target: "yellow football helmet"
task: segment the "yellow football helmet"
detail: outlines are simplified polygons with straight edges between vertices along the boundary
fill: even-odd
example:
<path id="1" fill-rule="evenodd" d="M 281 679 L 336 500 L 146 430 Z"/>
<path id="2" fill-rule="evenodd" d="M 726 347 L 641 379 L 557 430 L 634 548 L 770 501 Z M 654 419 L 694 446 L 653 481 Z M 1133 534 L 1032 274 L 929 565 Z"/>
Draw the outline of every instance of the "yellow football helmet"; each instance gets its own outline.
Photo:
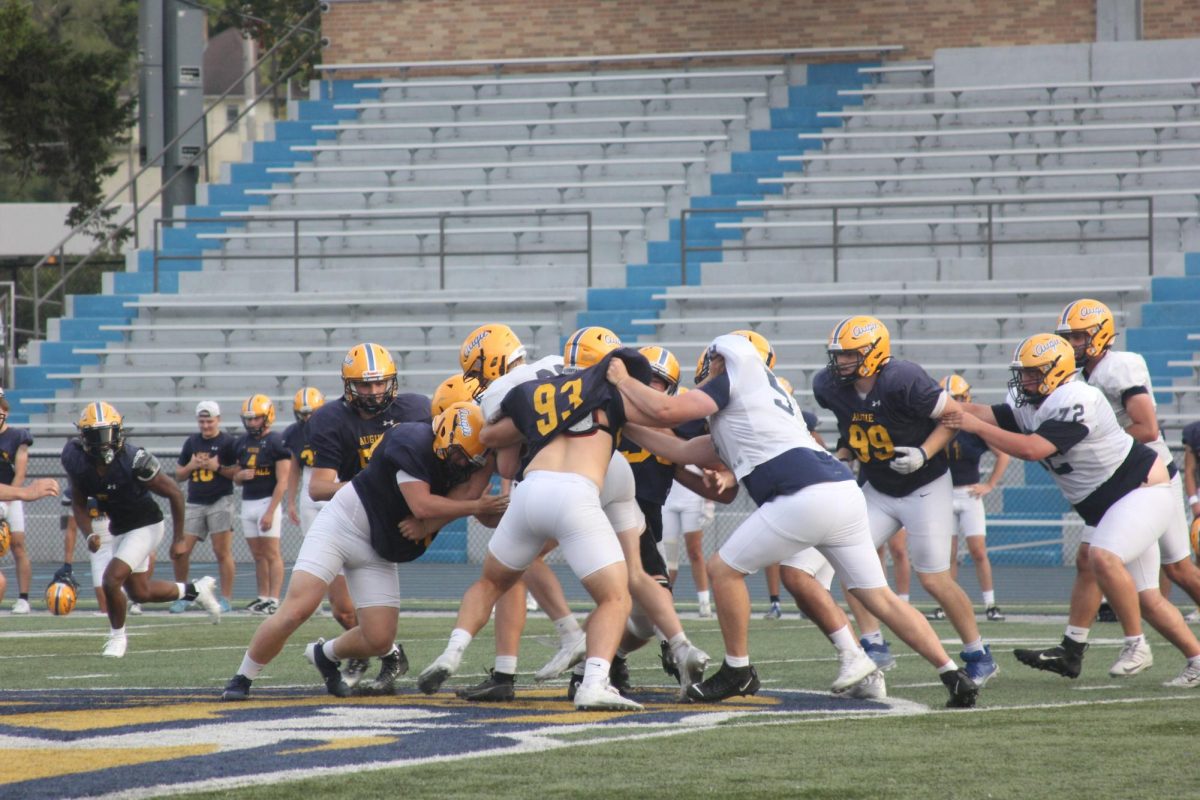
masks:
<path id="1" fill-rule="evenodd" d="M 69 614 L 75 607 L 77 599 L 77 593 L 75 587 L 68 583 L 60 581 L 54 581 L 46 588 L 45 597 L 47 607 L 53 615 L 60 616 Z"/>
<path id="2" fill-rule="evenodd" d="M 11 529 L 9 524 L 6 519 L 0 519 L 0 558 L 4 557 L 9 552 L 11 545 Z"/>
<path id="3" fill-rule="evenodd" d="M 325 395 L 314 387 L 303 387 L 295 393 L 293 405 L 294 417 L 296 421 L 303 421 L 308 419 L 316 410 L 325 404 Z"/>
<path id="4" fill-rule="evenodd" d="M 884 364 L 891 359 L 889 331 L 882 322 L 871 316 L 859 315 L 846 318 L 837 324 L 831 333 L 827 348 L 829 359 L 827 368 L 838 383 L 849 384 L 859 379 L 875 375 Z M 858 362 L 840 366 L 836 354 L 854 352 L 858 354 Z"/>
<path id="5" fill-rule="evenodd" d="M 694 375 L 694 383 L 699 384 L 707 377 L 709 369 L 709 352 L 707 348 L 699 355 L 697 362 Z"/>
<path id="6" fill-rule="evenodd" d="M 398 390 L 397 371 L 395 362 L 386 348 L 374 343 L 360 343 L 349 350 L 343 362 L 341 370 L 345 399 L 348 404 L 369 414 L 378 414 L 388 407 L 396 397 Z M 360 394 L 357 384 L 378 383 L 385 383 L 385 391 L 381 394 Z"/>
<path id="7" fill-rule="evenodd" d="M 564 368 L 568 372 L 587 368 L 596 364 L 610 352 L 622 346 L 621 340 L 612 330 L 599 326 L 589 326 L 575 331 L 566 341 L 563 352 Z"/>
<path id="8" fill-rule="evenodd" d="M 465 459 L 464 463 L 457 465 L 472 469 L 482 466 L 486 461 L 486 449 L 480 440 L 480 434 L 484 424 L 483 412 L 475 403 L 468 401 L 453 402 L 441 413 L 436 416 L 433 421 L 435 455 L 442 460 L 448 460 L 456 452 L 461 454 Z"/>
<path id="9" fill-rule="evenodd" d="M 258 437 L 264 435 L 272 426 L 275 419 L 275 408 L 271 399 L 263 394 L 256 394 L 245 400 L 242 406 L 241 415 L 243 425 L 248 433 L 252 436 Z M 256 420 L 262 418 L 262 423 L 252 424 L 251 420 Z"/>
<path id="10" fill-rule="evenodd" d="M 1012 377 L 1008 384 L 1018 406 L 1028 403 L 1038 405 L 1058 387 L 1072 378 L 1076 368 L 1073 348 L 1066 340 L 1056 334 L 1042 333 L 1030 336 L 1021 342 L 1016 349 L 1010 366 Z M 1026 383 L 1026 375 L 1039 378 L 1035 386 Z"/>
<path id="11" fill-rule="evenodd" d="M 460 364 L 464 377 L 477 379 L 479 385 L 478 392 L 482 392 L 491 382 L 506 374 L 508 370 L 526 357 L 526 349 L 510 327 L 503 324 L 494 323 L 481 326 L 470 333 L 464 341 L 460 353 Z"/>
<path id="12" fill-rule="evenodd" d="M 769 342 L 763 335 L 755 331 L 749 330 L 737 330 L 730 333 L 743 337 L 750 341 L 755 347 L 763 361 L 769 369 L 773 369 L 776 362 L 776 354 Z"/>
<path id="13" fill-rule="evenodd" d="M 1056 333 L 1072 343 L 1077 366 L 1082 366 L 1087 358 L 1100 356 L 1110 347 L 1116 334 L 1114 316 L 1108 307 L 1100 301 L 1084 298 L 1068 304 L 1061 314 Z M 1076 343 L 1071 339 L 1073 334 L 1083 333 L 1087 335 L 1087 339 Z"/>
<path id="14" fill-rule="evenodd" d="M 442 382 L 433 393 L 431 401 L 431 414 L 436 417 L 452 404 L 459 402 L 470 402 L 479 393 L 478 382 L 473 378 L 464 378 L 460 373 L 455 373 Z"/>
<path id="15" fill-rule="evenodd" d="M 77 424 L 83 449 L 92 458 L 101 460 L 105 464 L 111 463 L 124 445 L 124 433 L 122 417 L 115 408 L 106 402 L 98 401 L 89 404 L 85 407 Z"/>
<path id="16" fill-rule="evenodd" d="M 646 357 L 650 364 L 652 373 L 666 383 L 666 393 L 673 396 L 678 389 L 680 374 L 680 366 L 676 357 L 668 350 L 660 346 L 653 345 L 640 348 L 639 352 Z"/>
<path id="17" fill-rule="evenodd" d="M 961 375 L 955 374 L 944 376 L 939 382 L 939 386 L 955 399 L 967 402 L 971 402 L 970 385 Z"/>

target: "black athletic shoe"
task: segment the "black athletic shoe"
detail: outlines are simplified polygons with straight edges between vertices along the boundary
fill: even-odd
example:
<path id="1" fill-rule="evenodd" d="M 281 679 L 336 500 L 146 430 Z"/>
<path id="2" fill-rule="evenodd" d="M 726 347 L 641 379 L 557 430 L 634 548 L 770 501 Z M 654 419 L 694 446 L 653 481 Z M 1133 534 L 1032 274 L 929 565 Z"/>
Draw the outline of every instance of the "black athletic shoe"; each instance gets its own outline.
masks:
<path id="1" fill-rule="evenodd" d="M 397 644 L 391 652 L 381 658 L 381 668 L 375 679 L 360 684 L 354 688 L 354 694 L 369 696 L 394 695 L 396 691 L 396 681 L 408 671 L 409 663 L 401 645 Z"/>
<path id="2" fill-rule="evenodd" d="M 946 614 L 941 606 L 935 608 L 930 612 L 925 614 L 926 619 L 933 621 L 946 620 Z"/>
<path id="3" fill-rule="evenodd" d="M 960 669 L 953 672 L 945 672 L 939 676 L 951 695 L 946 704 L 946 708 L 971 708 L 975 706 L 979 688 L 971 679 L 964 669 Z"/>
<path id="4" fill-rule="evenodd" d="M 249 699 L 251 680 L 240 674 L 235 674 L 226 685 L 220 698 L 224 701 L 244 701 Z"/>
<path id="5" fill-rule="evenodd" d="M 583 680 L 583 674 L 581 673 L 572 672 L 569 683 L 567 693 L 567 699 L 573 702 L 578 688 L 581 684 Z"/>
<path id="6" fill-rule="evenodd" d="M 340 671 L 340 662 L 329 659 L 323 651 L 324 638 L 320 638 L 314 642 L 307 645 L 305 652 L 305 656 L 318 670 L 323 677 L 326 688 L 331 695 L 341 698 L 350 697 L 351 691 L 344 681 Z"/>
<path id="7" fill-rule="evenodd" d="M 660 658 L 664 672 L 669 676 L 677 683 L 680 681 L 680 673 L 670 646 L 666 640 L 660 640 Z"/>
<path id="8" fill-rule="evenodd" d="M 610 685 L 618 691 L 622 696 L 627 696 L 632 687 L 630 677 L 627 661 L 624 657 L 615 656 L 610 666 L 609 679 Z"/>
<path id="9" fill-rule="evenodd" d="M 514 685 L 515 679 L 514 675 L 497 672 L 489 668 L 489 677 L 477 685 L 458 690 L 456 695 L 461 699 L 478 702 L 512 702 L 515 698 Z"/>
<path id="10" fill-rule="evenodd" d="M 1081 674 L 1083 655 L 1089 644 L 1076 642 L 1065 637 L 1060 645 L 1052 648 L 1041 650 L 1017 649 L 1013 653 L 1020 662 L 1036 669 L 1052 672 L 1073 679 Z"/>
<path id="11" fill-rule="evenodd" d="M 991 606 L 986 609 L 986 619 L 990 621 L 1004 621 L 1006 617 L 998 606 Z"/>
<path id="12" fill-rule="evenodd" d="M 686 692 L 688 698 L 694 702 L 716 702 L 730 697 L 755 695 L 761 685 L 754 666 L 732 667 L 723 660 L 720 669 L 706 680 L 688 686 Z"/>
<path id="13" fill-rule="evenodd" d="M 1097 621 L 1102 622 L 1114 623 L 1118 622 L 1117 616 L 1109 603 L 1103 601 L 1098 610 L 1097 617 Z"/>

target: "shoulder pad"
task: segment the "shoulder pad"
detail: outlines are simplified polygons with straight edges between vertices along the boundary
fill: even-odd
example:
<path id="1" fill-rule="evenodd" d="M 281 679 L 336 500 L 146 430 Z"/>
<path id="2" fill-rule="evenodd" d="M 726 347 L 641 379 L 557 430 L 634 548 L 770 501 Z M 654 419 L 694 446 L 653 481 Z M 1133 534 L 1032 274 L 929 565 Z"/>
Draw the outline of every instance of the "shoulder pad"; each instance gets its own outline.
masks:
<path id="1" fill-rule="evenodd" d="M 154 455 L 143 449 L 138 449 L 134 455 L 132 461 L 132 470 L 134 477 L 143 482 L 148 482 L 158 475 L 161 469 L 161 466 L 158 460 Z"/>

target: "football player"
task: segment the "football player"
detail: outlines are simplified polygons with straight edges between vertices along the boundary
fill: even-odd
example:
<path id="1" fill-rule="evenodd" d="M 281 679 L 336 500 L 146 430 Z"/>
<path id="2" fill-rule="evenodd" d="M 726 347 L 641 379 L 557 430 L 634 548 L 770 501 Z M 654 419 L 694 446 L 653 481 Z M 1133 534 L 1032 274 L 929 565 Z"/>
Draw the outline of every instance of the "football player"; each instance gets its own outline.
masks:
<path id="1" fill-rule="evenodd" d="M 61 463 L 71 483 L 73 515 L 80 530 L 90 538 L 94 532 L 87 498 L 96 498 L 99 511 L 107 516 L 114 541 L 112 557 L 104 572 L 103 584 L 111 630 L 101 655 L 122 658 L 127 648 L 125 621 L 127 608 L 126 597 L 137 603 L 173 601 L 180 598 L 197 602 L 218 622 L 222 611 L 215 594 L 215 579 L 209 575 L 189 584 L 153 580 L 151 556 L 164 536 L 163 514 L 151 493 L 169 500 L 173 526 L 172 558 L 183 552 L 185 503 L 176 481 L 162 473 L 158 460 L 150 453 L 126 441 L 122 418 L 113 406 L 104 402 L 91 402 L 85 408 L 77 425 L 80 435 L 68 441 L 61 454 Z"/>
<path id="2" fill-rule="evenodd" d="M 507 392 L 500 402 L 500 416 L 483 430 L 483 443 L 498 450 L 498 466 L 503 476 L 522 479 L 512 490 L 512 502 L 490 540 L 481 576 L 466 592 L 447 649 L 418 677 L 418 689 L 433 694 L 457 669 L 472 637 L 487 623 L 493 606 L 552 541 L 557 541 L 568 564 L 597 604 L 587 623 L 585 675 L 573 699 L 580 710 L 641 710 L 641 705 L 620 695 L 608 682 L 612 661 L 631 609 L 627 570 L 621 544 L 601 505 L 601 489 L 613 459 L 614 442 L 624 422 L 622 400 L 605 379 L 608 363 L 628 359 L 637 378 L 649 382 L 650 368 L 644 357 L 632 350 L 618 348 L 584 371 L 525 382 Z"/>
<path id="3" fill-rule="evenodd" d="M 367 465 L 376 446 L 388 428 L 401 422 L 430 422 L 431 417 L 428 397 L 413 393 L 399 393 L 396 365 L 387 349 L 375 343 L 359 343 L 347 352 L 341 367 L 343 396 L 316 408 L 306 426 L 307 450 L 311 451 L 312 465 L 308 488 L 309 499 L 318 503 L 329 500 Z M 343 578 L 337 577 L 329 584 L 329 598 L 334 618 L 344 630 L 349 630 L 356 626 L 355 605 Z M 349 658 L 346 666 L 348 682 L 354 683 L 364 675 L 368 665 Z"/>
<path id="4" fill-rule="evenodd" d="M 1199 565 L 1200 563 L 1200 497 L 1197 493 L 1198 489 L 1197 477 L 1200 473 L 1200 422 L 1193 422 L 1183 428 L 1182 437 L 1185 461 L 1185 466 L 1183 471 L 1185 491 L 1188 496 L 1187 502 L 1194 518 L 1190 528 L 1191 546 Z M 1200 622 L 1200 606 L 1186 617 L 1187 622 Z"/>
<path id="5" fill-rule="evenodd" d="M 996 603 L 992 571 L 986 548 L 986 515 L 982 498 L 995 489 L 1007 469 L 1009 455 L 990 447 L 975 435 L 959 431 L 947 447 L 948 463 L 953 485 L 954 510 L 956 529 L 951 552 L 951 574 L 957 580 L 957 545 L 959 536 L 963 538 L 974 565 L 982 596 L 986 619 L 990 621 L 1003 621 L 1005 617 Z M 956 374 L 943 377 L 939 384 L 952 398 L 961 403 L 971 401 L 969 383 L 961 376 Z M 996 459 L 986 481 L 981 480 L 980 461 L 983 454 L 990 450 Z"/>
<path id="6" fill-rule="evenodd" d="M 719 671 L 709 678 L 688 687 L 688 697 L 699 702 L 755 693 L 761 684 L 750 662 L 748 646 L 749 595 L 744 576 L 814 546 L 831 562 L 848 589 L 936 668 L 950 693 L 949 707 L 972 707 L 979 688 L 947 655 L 924 617 L 896 597 L 887 586 L 870 538 L 865 503 L 850 471 L 819 446 L 797 420 L 798 408 L 745 337 L 725 334 L 710 345 L 697 390 L 673 398 L 631 382 L 623 364 L 610 363 L 607 376 L 625 398 L 631 438 L 673 462 L 730 467 L 760 508 L 739 526 L 708 564 L 727 655 Z M 642 425 L 665 427 L 707 417 L 710 433 L 686 442 Z"/>
<path id="7" fill-rule="evenodd" d="M 209 539 L 217 561 L 221 594 L 218 599 L 223 611 L 230 611 L 236 568 L 232 552 L 233 504 L 233 476 L 237 471 L 236 438 L 220 430 L 220 405 L 210 399 L 197 403 L 196 416 L 199 432 L 191 434 L 182 446 L 174 473 L 176 481 L 188 483 L 185 510 L 185 551 L 173 561 L 174 575 L 176 582 L 186 582 L 190 565 L 190 555 L 197 543 Z M 188 608 L 188 602 L 180 600 L 169 606 L 170 613 L 182 613 Z"/>
<path id="8" fill-rule="evenodd" d="M 87 506 L 92 522 L 92 533 L 85 536 L 85 545 L 88 549 L 93 588 L 97 599 L 100 615 L 107 616 L 107 605 L 103 589 L 103 575 L 112 556 L 113 538 L 109 532 L 107 517 L 99 511 L 98 503 L 95 498 L 88 498 Z M 69 481 L 61 496 L 63 508 L 63 527 L 73 536 L 77 537 L 79 530 L 71 510 L 73 505 Z M 64 567 L 55 573 L 54 580 L 65 580 L 73 571 L 69 569 L 65 569 L 68 565 L 64 563 Z M 128 601 L 128 615 L 138 615 L 142 613 L 140 605 Z M 74 582 L 73 575 L 68 582 Z"/>
<path id="9" fill-rule="evenodd" d="M 319 513 L 302 544 L 293 569 L 286 596 L 278 611 L 258 627 L 239 669 L 224 689 L 222 700 L 247 700 L 252 682 L 280 651 L 292 633 L 316 611 L 332 580 L 343 574 L 357 607 L 357 624 L 330 642 L 320 638 L 306 647 L 306 655 L 319 671 L 330 694 L 344 698 L 352 692 L 340 672 L 340 659 L 383 657 L 379 677 L 353 690 L 361 695 L 393 694 L 396 679 L 408 669 L 407 658 L 395 642 L 400 600 L 397 564 L 413 561 L 424 553 L 440 528 L 457 518 L 473 515 L 494 526 L 507 504 L 507 497 L 486 495 L 494 461 L 479 441 L 483 418 L 474 403 L 452 404 L 432 422 L 396 423 L 376 445 L 369 463 Z"/>
<path id="10" fill-rule="evenodd" d="M 21 487 L 25 482 L 29 448 L 34 441 L 27 429 L 10 426 L 7 421 L 9 410 L 8 399 L 0 393 L 0 485 Z M 25 529 L 24 500 L 19 499 L 5 500 L 2 513 L 9 524 L 11 540 L 10 547 L 15 565 L 18 591 L 18 597 L 11 609 L 12 614 L 26 614 L 30 613 L 29 594 L 32 572 L 32 567 L 26 546 Z"/>
<path id="11" fill-rule="evenodd" d="M 957 410 L 957 403 L 916 363 L 892 358 L 888 329 L 877 318 L 856 315 L 840 321 L 831 332 L 828 346 L 829 366 L 813 378 L 813 392 L 818 404 L 834 413 L 839 431 L 836 456 L 843 461 L 857 460 L 869 512 L 872 536 L 878 548 L 903 527 L 907 532 L 912 562 L 923 587 L 938 601 L 965 646 L 961 656 L 973 681 L 981 687 L 999 670 L 988 646 L 983 642 L 968 596 L 951 576 L 951 542 L 954 536 L 952 483 L 944 450 L 953 433 L 937 421 L 948 410 Z M 862 631 L 865 649 L 883 668 L 894 662 L 875 620 L 851 593 L 847 598 Z"/>
<path id="12" fill-rule="evenodd" d="M 1177 493 L 1163 457 L 1124 431 L 1103 392 L 1083 380 L 1074 380 L 1076 368 L 1073 346 L 1056 334 L 1035 334 L 1022 341 L 1014 353 L 1007 403 L 991 406 L 970 404 L 944 418 L 945 424 L 978 434 L 986 443 L 1015 457 L 1043 462 L 1066 498 L 1090 528 L 1087 565 L 1115 611 L 1125 633 L 1125 646 L 1108 673 L 1113 676 L 1134 675 L 1153 663 L 1141 628 L 1141 615 L 1189 659 L 1180 675 L 1165 685 L 1176 687 L 1200 687 L 1200 643 L 1188 628 L 1177 608 L 1164 599 L 1159 589 L 1159 541 L 1176 517 Z M 1079 675 L 1088 632 L 1069 624 L 1061 646 L 1044 651 L 1016 651 L 1018 659 L 1070 677 Z"/>
<path id="13" fill-rule="evenodd" d="M 265 395 L 255 394 L 242 403 L 241 417 L 246 433 L 236 440 L 234 448 L 238 468 L 233 474 L 233 481 L 242 488 L 241 527 L 254 559 L 258 597 L 245 608 L 255 614 L 272 614 L 277 610 L 282 590 L 284 569 L 280 546 L 283 497 L 287 487 L 292 455 L 280 434 L 271 430 L 275 417 L 274 403 Z"/>
<path id="14" fill-rule="evenodd" d="M 307 445 L 307 423 L 312 414 L 325 403 L 325 395 L 314 387 L 302 387 L 293 398 L 293 423 L 286 428 L 283 434 L 284 443 L 292 454 L 286 495 L 289 519 L 300 527 L 302 534 L 306 534 L 323 503 L 312 500 L 308 492 L 313 465 L 313 452 Z"/>

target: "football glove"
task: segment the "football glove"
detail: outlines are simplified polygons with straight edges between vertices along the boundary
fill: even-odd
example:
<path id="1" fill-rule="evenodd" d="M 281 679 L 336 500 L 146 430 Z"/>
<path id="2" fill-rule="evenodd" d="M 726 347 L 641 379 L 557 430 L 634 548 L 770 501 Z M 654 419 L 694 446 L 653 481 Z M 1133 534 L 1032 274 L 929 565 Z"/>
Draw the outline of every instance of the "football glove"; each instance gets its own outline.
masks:
<path id="1" fill-rule="evenodd" d="M 895 454 L 890 463 L 890 468 L 901 474 L 910 474 L 918 470 L 925 465 L 927 458 L 925 453 L 921 447 L 914 447 L 896 446 Z"/>

